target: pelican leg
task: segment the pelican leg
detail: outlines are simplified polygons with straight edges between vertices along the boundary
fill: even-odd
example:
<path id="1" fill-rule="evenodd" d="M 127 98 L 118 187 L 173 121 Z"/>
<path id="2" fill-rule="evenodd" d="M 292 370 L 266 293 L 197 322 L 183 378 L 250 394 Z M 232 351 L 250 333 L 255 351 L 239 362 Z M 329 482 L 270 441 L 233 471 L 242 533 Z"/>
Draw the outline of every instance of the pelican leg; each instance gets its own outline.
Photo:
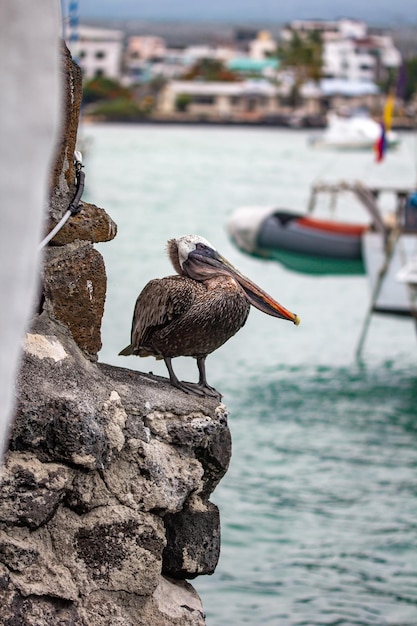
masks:
<path id="1" fill-rule="evenodd" d="M 215 397 L 221 400 L 222 396 L 217 390 L 209 385 L 207 381 L 206 376 L 205 364 L 206 356 L 201 357 L 197 357 L 197 365 L 199 372 L 199 381 L 196 388 L 203 390 L 204 394 L 208 396 Z"/>
<path id="2" fill-rule="evenodd" d="M 206 356 L 201 357 L 197 357 L 197 365 L 199 372 L 199 379 L 198 386 L 203 389 L 207 390 L 207 395 L 212 395 L 219 396 L 220 394 L 212 387 L 207 383 L 205 364 Z"/>
<path id="3" fill-rule="evenodd" d="M 164 361 L 168 370 L 171 385 L 187 393 L 192 393 L 201 396 L 207 396 L 216 398 L 221 400 L 222 396 L 216 389 L 208 385 L 206 378 L 205 367 L 205 362 L 206 356 L 202 357 L 197 357 L 197 364 L 199 372 L 199 382 L 195 383 L 180 381 L 174 373 L 172 365 L 172 359 L 169 357 L 164 357 Z"/>
<path id="4" fill-rule="evenodd" d="M 193 393 L 202 396 L 206 395 L 203 390 L 198 388 L 198 386 L 191 383 L 185 383 L 180 381 L 175 374 L 173 370 L 172 363 L 172 359 L 169 357 L 164 357 L 164 361 L 168 370 L 171 385 L 176 388 L 186 393 Z"/>

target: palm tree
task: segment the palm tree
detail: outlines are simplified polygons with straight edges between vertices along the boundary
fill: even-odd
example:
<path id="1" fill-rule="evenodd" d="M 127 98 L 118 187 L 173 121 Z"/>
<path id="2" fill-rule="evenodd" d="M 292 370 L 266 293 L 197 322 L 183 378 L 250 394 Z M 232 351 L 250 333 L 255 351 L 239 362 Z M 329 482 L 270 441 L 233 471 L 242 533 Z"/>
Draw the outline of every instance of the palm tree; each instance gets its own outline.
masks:
<path id="1" fill-rule="evenodd" d="M 291 69 L 294 74 L 294 99 L 298 101 L 298 96 L 301 85 L 307 81 L 311 80 L 318 82 L 322 76 L 323 70 L 323 44 L 320 32 L 316 31 L 312 31 L 304 35 L 292 29 L 290 39 L 282 42 L 278 48 L 277 55 L 281 63 L 281 67 Z"/>

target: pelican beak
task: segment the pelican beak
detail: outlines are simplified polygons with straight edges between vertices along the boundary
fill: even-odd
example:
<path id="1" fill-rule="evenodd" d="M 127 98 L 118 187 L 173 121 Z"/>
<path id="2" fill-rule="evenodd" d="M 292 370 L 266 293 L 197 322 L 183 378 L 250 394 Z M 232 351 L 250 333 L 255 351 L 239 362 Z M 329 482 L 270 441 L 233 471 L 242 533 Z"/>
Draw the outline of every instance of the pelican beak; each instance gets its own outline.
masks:
<path id="1" fill-rule="evenodd" d="M 205 280 L 216 275 L 222 274 L 231 276 L 237 281 L 244 291 L 249 302 L 255 307 L 266 314 L 283 319 L 291 321 L 296 325 L 299 325 L 300 319 L 298 315 L 291 312 L 276 301 L 268 294 L 248 278 L 242 274 L 228 261 L 216 251 L 211 249 L 202 251 L 197 250 L 190 253 L 184 267 L 188 275 L 196 280 Z"/>

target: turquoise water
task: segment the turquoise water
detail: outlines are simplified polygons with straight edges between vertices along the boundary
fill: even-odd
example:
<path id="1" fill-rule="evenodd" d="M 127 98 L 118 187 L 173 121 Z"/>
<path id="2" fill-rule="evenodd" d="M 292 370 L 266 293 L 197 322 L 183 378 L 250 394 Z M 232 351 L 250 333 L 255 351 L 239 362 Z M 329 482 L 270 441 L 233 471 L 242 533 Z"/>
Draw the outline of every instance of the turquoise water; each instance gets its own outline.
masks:
<path id="1" fill-rule="evenodd" d="M 167 238 L 192 232 L 202 234 L 241 270 L 302 319 L 299 328 L 253 310 L 243 330 L 207 360 L 208 382 L 223 392 L 233 439 L 232 466 L 211 498 L 220 508 L 222 524 L 222 551 L 216 574 L 193 581 L 203 600 L 208 626 L 270 625 L 281 626 L 320 625 L 417 625 L 417 347 L 415 330 L 410 320 L 373 317 L 360 364 L 353 356 L 370 298 L 365 277 L 309 277 L 293 273 L 276 264 L 243 256 L 228 240 L 225 225 L 229 214 L 239 206 L 255 204 L 303 210 L 308 203 L 310 185 L 316 181 L 363 180 L 371 185 L 390 184 L 410 186 L 415 183 L 416 145 L 413 135 L 404 135 L 401 147 L 381 164 L 375 164 L 371 154 L 333 154 L 309 149 L 306 132 L 275 129 L 260 129 L 94 125 L 85 129 L 93 144 L 86 161 L 87 199 L 106 209 L 120 227 L 116 240 L 100 246 L 108 272 L 108 289 L 100 360 L 165 375 L 165 366 L 152 360 L 117 357 L 118 351 L 128 343 L 133 305 L 139 291 L 150 278 L 172 273 L 164 249 Z M 180 358 L 174 366 L 182 378 L 197 379 L 195 361 Z M 344 219 L 362 219 L 361 211 L 347 197 L 341 205 Z M 327 209 L 326 199 L 318 211 Z"/>

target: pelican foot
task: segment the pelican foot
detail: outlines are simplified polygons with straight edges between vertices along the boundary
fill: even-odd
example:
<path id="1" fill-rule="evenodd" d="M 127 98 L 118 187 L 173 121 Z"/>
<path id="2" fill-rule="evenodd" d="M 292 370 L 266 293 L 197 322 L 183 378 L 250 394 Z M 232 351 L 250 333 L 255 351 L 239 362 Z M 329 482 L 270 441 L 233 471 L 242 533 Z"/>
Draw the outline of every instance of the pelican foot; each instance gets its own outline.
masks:
<path id="1" fill-rule="evenodd" d="M 204 396 L 211 397 L 221 400 L 222 398 L 222 394 L 212 387 L 206 384 L 202 383 L 194 383 L 186 382 L 182 381 L 181 383 L 189 392 Z"/>
<path id="2" fill-rule="evenodd" d="M 176 380 L 175 382 L 171 381 L 172 386 L 188 394 L 192 394 L 197 395 L 201 397 L 212 397 L 218 399 L 219 401 L 222 399 L 222 395 L 216 390 L 210 386 L 204 385 L 198 383 L 194 383 Z"/>
<path id="3" fill-rule="evenodd" d="M 206 395 L 202 389 L 198 389 L 196 384 L 186 382 L 177 380 L 175 381 L 171 380 L 171 385 L 187 394 L 192 393 L 196 395 L 202 396 Z"/>

